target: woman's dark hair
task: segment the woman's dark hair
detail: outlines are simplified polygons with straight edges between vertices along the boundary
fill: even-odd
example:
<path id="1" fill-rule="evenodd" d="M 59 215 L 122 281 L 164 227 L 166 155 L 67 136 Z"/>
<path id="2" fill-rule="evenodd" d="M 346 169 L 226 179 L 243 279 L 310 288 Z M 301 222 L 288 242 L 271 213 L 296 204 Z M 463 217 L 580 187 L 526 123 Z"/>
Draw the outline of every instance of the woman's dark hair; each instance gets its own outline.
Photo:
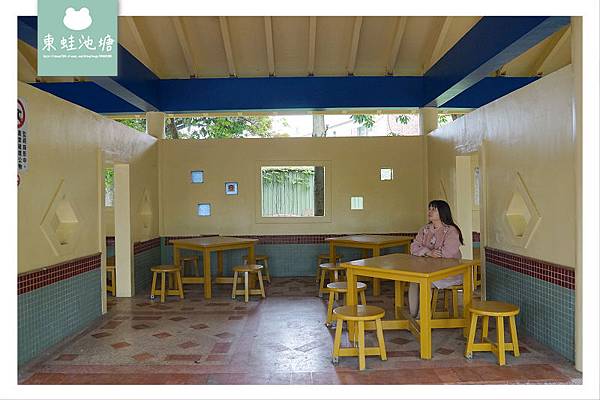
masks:
<path id="1" fill-rule="evenodd" d="M 447 202 L 443 200 L 432 200 L 427 207 L 432 207 L 438 210 L 439 215 L 441 220 L 444 224 L 454 226 L 458 230 L 460 243 L 464 245 L 462 233 L 459 227 L 454 223 L 451 212 L 450 208 Z"/>

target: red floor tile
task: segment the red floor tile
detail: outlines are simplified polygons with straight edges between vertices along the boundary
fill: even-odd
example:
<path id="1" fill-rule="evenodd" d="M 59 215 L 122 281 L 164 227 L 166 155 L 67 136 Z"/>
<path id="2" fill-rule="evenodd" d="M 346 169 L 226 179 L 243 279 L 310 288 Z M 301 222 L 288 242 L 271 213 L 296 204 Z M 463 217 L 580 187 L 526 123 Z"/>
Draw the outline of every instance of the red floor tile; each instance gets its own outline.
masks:
<path id="1" fill-rule="evenodd" d="M 211 351 L 211 353 L 225 353 L 229 352 L 230 348 L 231 348 L 232 344 L 231 342 L 225 342 L 221 343 L 216 343 Z"/>
<path id="2" fill-rule="evenodd" d="M 155 357 L 151 354 L 147 353 L 142 353 L 132 356 L 132 358 L 139 362 L 140 362 L 146 361 L 153 358 Z"/>
<path id="3" fill-rule="evenodd" d="M 187 341 L 187 342 L 182 343 L 177 346 L 180 347 L 184 349 L 191 348 L 191 347 L 195 347 L 199 346 L 199 344 L 195 342 L 191 341 Z"/>
<path id="4" fill-rule="evenodd" d="M 162 339 L 173 336 L 173 335 L 167 332 L 162 332 L 151 335 L 157 338 Z"/>

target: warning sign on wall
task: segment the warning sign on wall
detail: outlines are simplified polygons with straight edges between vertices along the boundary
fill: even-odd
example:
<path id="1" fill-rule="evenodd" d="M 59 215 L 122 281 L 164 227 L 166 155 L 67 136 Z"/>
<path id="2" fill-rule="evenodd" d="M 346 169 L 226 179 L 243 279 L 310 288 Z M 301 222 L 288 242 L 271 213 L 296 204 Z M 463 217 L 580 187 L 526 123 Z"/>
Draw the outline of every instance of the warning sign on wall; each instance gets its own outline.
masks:
<path id="1" fill-rule="evenodd" d="M 17 117 L 18 139 L 18 171 L 24 171 L 28 169 L 28 163 L 29 159 L 28 154 L 27 129 L 28 124 L 27 123 L 28 116 L 26 111 L 25 102 L 21 99 L 17 99 Z"/>

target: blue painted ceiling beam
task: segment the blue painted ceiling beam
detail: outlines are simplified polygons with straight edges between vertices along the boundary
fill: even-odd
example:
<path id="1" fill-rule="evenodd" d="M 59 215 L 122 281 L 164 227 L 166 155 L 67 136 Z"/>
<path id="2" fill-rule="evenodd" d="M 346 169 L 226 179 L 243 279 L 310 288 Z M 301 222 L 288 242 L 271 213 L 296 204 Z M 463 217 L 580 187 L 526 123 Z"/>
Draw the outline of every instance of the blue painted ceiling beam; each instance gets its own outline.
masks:
<path id="1" fill-rule="evenodd" d="M 451 48 L 444 56 L 425 73 L 425 101 L 423 106 L 434 107 L 446 106 L 446 103 L 478 82 L 487 77 L 502 66 L 566 25 L 570 24 L 570 17 L 520 17 L 484 17 Z"/>
<path id="2" fill-rule="evenodd" d="M 323 78 L 239 78 L 176 80 L 163 80 L 159 82 L 160 110 L 171 113 L 259 110 L 330 109 L 341 108 L 417 108 L 422 101 L 423 77 L 359 77 Z M 143 111 L 107 91 L 93 82 L 68 82 L 66 83 L 35 83 L 34 86 L 69 101 L 102 114 L 137 114 Z M 486 78 L 446 104 L 444 108 L 477 108 L 528 84 L 538 78 Z M 232 96 L 231 92 L 240 94 Z"/>
<path id="3" fill-rule="evenodd" d="M 114 77 L 90 77 L 89 80 L 111 93 L 118 98 L 128 103 L 139 111 L 158 111 L 159 97 L 157 87 L 158 77 L 142 63 L 138 60 L 121 45 L 119 43 L 118 48 L 118 75 Z M 24 41 L 33 47 L 37 49 L 37 17 L 18 17 L 18 38 Z"/>
<path id="4" fill-rule="evenodd" d="M 99 86 L 93 82 L 59 82 L 55 83 L 34 83 L 33 86 L 68 101 L 101 114 L 134 114 L 143 113 L 143 111 Z"/>
<path id="5" fill-rule="evenodd" d="M 161 110 L 167 112 L 186 112 L 198 110 L 245 110 L 260 109 L 264 110 L 277 109 L 307 109 L 384 107 L 416 107 L 422 102 L 423 82 L 422 77 L 272 77 L 268 78 L 231 78 L 176 80 L 161 80 L 159 84 L 161 99 Z"/>
<path id="6" fill-rule="evenodd" d="M 491 77 L 487 77 L 477 83 L 450 100 L 444 104 L 444 108 L 479 108 L 495 100 L 527 85 L 539 79 L 538 77 L 499 77 L 495 78 Z"/>

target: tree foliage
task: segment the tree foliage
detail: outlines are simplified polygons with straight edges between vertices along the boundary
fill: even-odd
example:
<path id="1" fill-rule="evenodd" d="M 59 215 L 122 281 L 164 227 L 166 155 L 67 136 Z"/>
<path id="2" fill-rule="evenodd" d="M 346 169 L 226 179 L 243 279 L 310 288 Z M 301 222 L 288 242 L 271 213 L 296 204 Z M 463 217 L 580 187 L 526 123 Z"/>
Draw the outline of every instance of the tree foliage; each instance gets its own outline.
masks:
<path id="1" fill-rule="evenodd" d="M 169 139 L 196 139 L 219 138 L 269 137 L 272 136 L 272 126 L 271 119 L 267 116 L 232 116 L 228 117 L 201 117 L 179 118 L 167 118 L 165 122 L 166 137 Z"/>
<path id="2" fill-rule="evenodd" d="M 267 116 L 234 116 L 230 117 L 191 117 L 187 118 L 173 117 L 165 119 L 165 131 L 167 139 L 195 139 L 218 138 L 268 137 L 272 137 L 272 126 L 271 119 Z M 146 119 L 121 119 L 117 121 L 141 132 L 146 132 Z"/>
<path id="3" fill-rule="evenodd" d="M 116 121 L 121 123 L 140 132 L 145 133 L 146 133 L 146 119 L 140 118 L 136 119 L 117 119 Z"/>
<path id="4" fill-rule="evenodd" d="M 351 115 L 350 118 L 351 119 L 356 123 L 368 129 L 373 127 L 375 123 L 375 121 L 373 115 L 359 114 L 354 114 L 356 115 Z"/>

